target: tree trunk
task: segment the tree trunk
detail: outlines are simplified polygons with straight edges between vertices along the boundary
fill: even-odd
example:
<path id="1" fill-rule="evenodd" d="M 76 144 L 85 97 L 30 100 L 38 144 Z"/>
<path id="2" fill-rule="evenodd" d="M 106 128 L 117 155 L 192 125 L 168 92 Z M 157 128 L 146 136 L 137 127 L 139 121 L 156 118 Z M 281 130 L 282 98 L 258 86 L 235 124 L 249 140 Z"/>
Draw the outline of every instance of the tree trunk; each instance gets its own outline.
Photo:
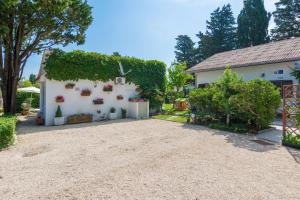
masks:
<path id="1" fill-rule="evenodd" d="M 229 126 L 230 122 L 230 114 L 227 114 L 226 117 L 226 125 Z"/>
<path id="2" fill-rule="evenodd" d="M 8 77 L 6 81 L 7 84 L 3 84 L 7 86 L 8 87 L 2 87 L 2 93 L 3 103 L 4 113 L 6 114 L 10 114 L 12 115 L 16 113 L 16 98 L 17 88 L 18 78 L 14 77 Z"/>

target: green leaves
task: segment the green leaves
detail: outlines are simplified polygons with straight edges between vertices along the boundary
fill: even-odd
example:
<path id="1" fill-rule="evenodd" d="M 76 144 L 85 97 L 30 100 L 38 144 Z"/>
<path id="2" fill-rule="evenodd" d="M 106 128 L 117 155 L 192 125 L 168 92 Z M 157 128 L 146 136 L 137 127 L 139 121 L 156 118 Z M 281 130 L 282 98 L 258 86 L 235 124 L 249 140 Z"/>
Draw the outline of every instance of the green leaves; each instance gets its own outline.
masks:
<path id="1" fill-rule="evenodd" d="M 126 76 L 126 81 L 131 82 L 139 86 L 142 90 L 142 97 L 150 100 L 150 105 L 161 105 L 162 101 L 162 94 L 165 90 L 166 78 L 165 76 L 166 72 L 166 65 L 162 62 L 153 60 L 147 61 L 131 57 L 111 56 L 90 52 L 78 51 L 74 51 L 66 53 L 60 50 L 55 49 L 46 61 L 45 69 L 47 78 L 62 81 L 70 80 L 71 81 L 75 81 L 81 79 L 85 79 L 95 81 L 97 80 L 105 82 L 111 80 L 115 80 L 116 77 L 120 76 L 118 60 L 122 63 L 125 73 L 128 72 Z"/>
<path id="2" fill-rule="evenodd" d="M 280 105 L 281 99 L 278 89 L 269 81 L 259 79 L 248 81 L 244 81 L 238 78 L 237 74 L 230 71 L 230 69 L 226 69 L 223 76 L 215 83 L 204 89 L 196 89 L 191 91 L 189 100 L 193 110 L 194 108 L 198 113 L 211 114 L 218 117 L 221 122 L 226 123 L 230 121 L 234 122 L 243 123 L 251 129 L 260 130 L 268 127 L 268 126 L 274 119 L 276 115 L 276 111 Z"/>

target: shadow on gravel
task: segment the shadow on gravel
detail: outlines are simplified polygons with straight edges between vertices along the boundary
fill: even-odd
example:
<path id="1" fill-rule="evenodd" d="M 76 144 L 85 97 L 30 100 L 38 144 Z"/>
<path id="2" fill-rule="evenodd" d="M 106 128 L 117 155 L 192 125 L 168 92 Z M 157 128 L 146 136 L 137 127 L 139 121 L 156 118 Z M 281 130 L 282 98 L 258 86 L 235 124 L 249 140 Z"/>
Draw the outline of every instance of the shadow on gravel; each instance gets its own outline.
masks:
<path id="1" fill-rule="evenodd" d="M 112 124 L 122 123 L 126 123 L 134 121 L 137 121 L 134 119 L 127 119 L 111 120 L 96 122 L 77 124 L 72 125 L 54 126 L 39 126 L 35 124 L 35 117 L 31 116 L 27 117 L 23 117 L 22 120 L 18 121 L 16 130 L 18 135 L 32 134 L 42 132 L 46 132 L 60 130 L 75 129 L 79 128 L 77 129 L 88 127 L 94 127 Z"/>
<path id="2" fill-rule="evenodd" d="M 213 135 L 220 136 L 224 136 L 226 142 L 232 144 L 234 147 L 246 149 L 250 151 L 261 152 L 265 152 L 275 150 L 279 148 L 279 145 L 266 145 L 260 144 L 254 141 L 255 137 L 254 135 L 245 135 L 239 134 L 223 131 L 212 129 L 210 129 L 206 127 L 198 125 L 184 124 L 181 126 L 184 128 L 193 130 L 198 131 L 207 131 L 211 133 Z"/>
<path id="3" fill-rule="evenodd" d="M 286 147 L 287 150 L 290 154 L 295 160 L 299 165 L 300 163 L 300 150 L 288 147 Z"/>

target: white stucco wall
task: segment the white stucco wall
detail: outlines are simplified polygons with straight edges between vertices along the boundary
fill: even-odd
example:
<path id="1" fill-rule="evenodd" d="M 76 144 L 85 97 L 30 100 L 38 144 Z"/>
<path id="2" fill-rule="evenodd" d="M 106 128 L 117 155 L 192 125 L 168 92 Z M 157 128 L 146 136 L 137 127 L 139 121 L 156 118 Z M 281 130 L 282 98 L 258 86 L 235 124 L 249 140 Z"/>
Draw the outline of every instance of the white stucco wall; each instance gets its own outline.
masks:
<path id="1" fill-rule="evenodd" d="M 80 80 L 76 82 L 72 81 L 66 81 L 62 82 L 45 79 L 45 108 L 43 113 L 45 120 L 45 125 L 53 125 L 53 121 L 55 116 L 56 109 L 59 104 L 61 107 L 63 116 L 65 117 L 76 114 L 80 113 L 89 114 L 93 114 L 95 120 L 100 117 L 96 110 L 101 110 L 101 115 L 110 113 L 110 107 L 115 107 L 119 117 L 121 116 L 121 108 L 128 110 L 128 98 L 132 97 L 137 95 L 136 91 L 136 86 L 133 84 L 115 85 L 113 81 L 105 83 L 99 81 L 95 82 L 86 80 Z M 103 86 L 108 84 L 113 84 L 113 92 L 103 92 Z M 81 91 L 84 89 L 89 89 L 92 91 L 91 96 L 85 97 L 81 96 Z M 104 104 L 100 105 L 94 105 L 93 100 L 98 97 L 104 99 Z M 60 95 L 64 96 L 65 102 L 63 103 L 56 103 L 56 97 Z M 76 83 L 75 87 L 72 89 L 65 89 L 65 85 L 68 83 Z M 122 100 L 117 100 L 116 97 L 117 95 L 121 95 L 125 98 Z"/>
<path id="2" fill-rule="evenodd" d="M 295 67 L 295 62 L 287 62 L 283 63 L 280 63 L 264 65 L 247 67 L 233 68 L 232 70 L 238 73 L 239 76 L 244 78 L 246 80 L 251 80 L 257 78 L 262 78 L 266 80 L 293 80 L 294 83 L 297 83 L 297 80 L 291 75 L 290 74 Z M 221 77 L 224 71 L 225 70 L 217 70 L 213 71 L 201 72 L 195 73 L 196 77 L 196 86 L 198 86 L 198 84 L 210 83 L 214 82 Z M 273 73 L 278 70 L 279 70 L 282 69 L 283 71 L 283 75 L 275 74 Z M 264 73 L 266 77 L 261 77 L 262 73 Z"/>

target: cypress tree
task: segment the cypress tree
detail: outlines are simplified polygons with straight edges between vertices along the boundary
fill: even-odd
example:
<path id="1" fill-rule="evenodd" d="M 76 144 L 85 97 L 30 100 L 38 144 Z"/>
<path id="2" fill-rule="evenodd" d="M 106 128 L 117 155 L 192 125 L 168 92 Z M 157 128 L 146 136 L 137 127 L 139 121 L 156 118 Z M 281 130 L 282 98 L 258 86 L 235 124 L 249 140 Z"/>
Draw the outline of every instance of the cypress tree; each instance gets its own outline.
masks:
<path id="1" fill-rule="evenodd" d="M 276 27 L 271 31 L 272 33 L 272 39 L 275 40 L 280 40 L 289 38 L 294 37 L 299 37 L 300 35 L 300 0 L 280 0 L 279 2 L 275 3 L 276 7 L 276 11 L 274 13 L 273 11 L 274 20 L 276 24 Z"/>
<path id="2" fill-rule="evenodd" d="M 264 1 L 262 0 L 244 0 L 244 7 L 240 13 L 237 20 L 238 24 L 237 34 L 238 40 L 238 47 L 241 48 L 258 45 L 261 44 L 266 43 L 269 41 L 268 30 L 269 23 L 271 16 L 271 14 L 266 11 L 264 5 Z"/>

